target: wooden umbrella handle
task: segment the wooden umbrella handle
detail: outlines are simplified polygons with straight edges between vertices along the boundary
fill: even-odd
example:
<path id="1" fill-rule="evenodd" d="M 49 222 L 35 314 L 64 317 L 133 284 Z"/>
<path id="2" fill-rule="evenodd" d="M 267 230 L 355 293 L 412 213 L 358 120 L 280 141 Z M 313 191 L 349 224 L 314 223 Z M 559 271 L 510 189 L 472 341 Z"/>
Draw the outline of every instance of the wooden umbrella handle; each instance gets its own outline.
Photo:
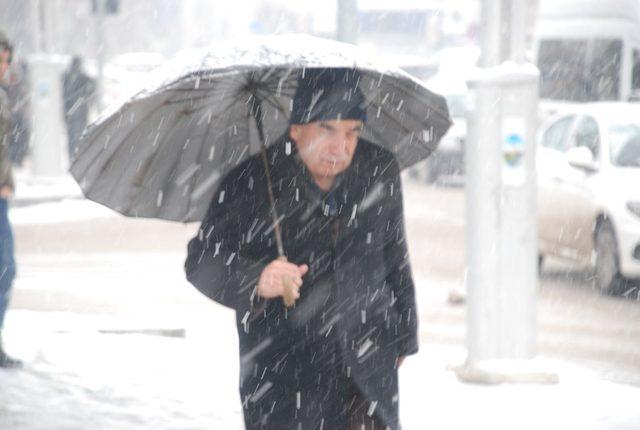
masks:
<path id="1" fill-rule="evenodd" d="M 283 293 L 283 300 L 284 304 L 288 309 L 294 306 L 296 300 L 295 297 L 296 289 L 295 285 L 291 282 L 290 278 L 285 276 L 283 279 L 284 290 Z M 281 256 L 277 259 L 285 262 L 289 260 L 287 260 L 286 256 Z"/>

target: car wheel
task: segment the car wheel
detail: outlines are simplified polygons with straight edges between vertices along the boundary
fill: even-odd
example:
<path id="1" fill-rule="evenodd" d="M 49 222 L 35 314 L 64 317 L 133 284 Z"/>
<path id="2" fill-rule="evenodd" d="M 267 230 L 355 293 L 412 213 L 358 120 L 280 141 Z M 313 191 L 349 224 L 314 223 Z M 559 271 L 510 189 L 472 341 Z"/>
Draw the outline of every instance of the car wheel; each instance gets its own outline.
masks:
<path id="1" fill-rule="evenodd" d="M 619 263 L 617 241 L 612 227 L 610 223 L 604 222 L 597 228 L 595 240 L 595 250 L 596 254 L 595 263 L 595 282 L 596 286 L 602 293 L 609 294 L 614 293 L 620 284 L 622 279 L 619 269 Z"/>

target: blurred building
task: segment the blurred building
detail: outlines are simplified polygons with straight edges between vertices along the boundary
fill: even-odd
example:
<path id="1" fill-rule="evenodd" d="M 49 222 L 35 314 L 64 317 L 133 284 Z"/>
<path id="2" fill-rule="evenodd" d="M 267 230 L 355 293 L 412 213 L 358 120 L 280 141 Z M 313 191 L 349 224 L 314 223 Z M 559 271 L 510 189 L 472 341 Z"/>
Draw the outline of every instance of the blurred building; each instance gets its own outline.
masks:
<path id="1" fill-rule="evenodd" d="M 110 58 L 118 53 L 132 51 L 148 51 L 166 53 L 179 48 L 183 44 L 181 26 L 182 0 L 164 0 L 108 1 L 115 8 L 114 13 L 105 13 L 105 40 L 97 40 L 95 29 L 97 25 L 97 17 L 94 0 L 0 0 L 0 26 L 15 41 L 17 49 L 22 55 L 28 55 L 36 51 L 63 54 L 76 54 L 88 58 L 96 58 L 97 49 L 105 49 L 105 58 Z"/>
<path id="2" fill-rule="evenodd" d="M 0 0 L 0 28 L 14 40 L 19 52 L 26 55 L 37 51 L 64 54 L 79 54 L 86 58 L 96 58 L 98 49 L 103 49 L 106 60 L 124 52 L 157 52 L 169 57 L 177 50 L 186 47 L 201 46 L 223 38 L 251 33 L 265 34 L 274 33 L 303 32 L 332 38 L 336 33 L 336 1 L 325 2 L 320 8 L 316 0 L 236 0 L 232 2 L 220 0 L 102 0 L 114 13 L 105 14 L 105 40 L 97 40 L 95 4 L 100 0 Z M 359 40 L 361 44 L 383 51 L 425 53 L 442 46 L 451 45 L 475 36 L 479 0 L 360 0 L 358 16 L 354 25 L 358 26 Z"/>
<path id="3" fill-rule="evenodd" d="M 479 11 L 479 0 L 359 0 L 359 28 L 358 41 L 360 45 L 370 48 L 381 54 L 400 54 L 427 55 L 441 48 L 476 42 Z"/>

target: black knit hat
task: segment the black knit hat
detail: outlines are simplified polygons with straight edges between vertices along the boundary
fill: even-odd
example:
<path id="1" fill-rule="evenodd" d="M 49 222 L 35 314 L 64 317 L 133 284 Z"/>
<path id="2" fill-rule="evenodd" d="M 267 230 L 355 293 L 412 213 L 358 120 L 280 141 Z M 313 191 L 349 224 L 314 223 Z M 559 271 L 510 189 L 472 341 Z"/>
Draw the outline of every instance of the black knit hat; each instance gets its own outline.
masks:
<path id="1" fill-rule="evenodd" d="M 315 68 L 311 69 L 305 69 L 298 79 L 298 85 L 293 100 L 290 124 L 304 124 L 312 122 L 326 120 L 345 119 L 366 120 L 366 101 L 361 91 L 358 87 L 361 77 L 360 73 L 352 69 L 342 68 Z"/>

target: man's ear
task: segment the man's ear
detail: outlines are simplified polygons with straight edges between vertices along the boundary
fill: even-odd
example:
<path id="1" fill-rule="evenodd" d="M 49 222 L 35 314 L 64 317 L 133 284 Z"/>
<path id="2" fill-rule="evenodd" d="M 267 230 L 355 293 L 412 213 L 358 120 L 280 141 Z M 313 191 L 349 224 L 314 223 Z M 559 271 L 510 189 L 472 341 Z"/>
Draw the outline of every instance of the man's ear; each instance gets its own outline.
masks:
<path id="1" fill-rule="evenodd" d="M 292 139 L 296 141 L 299 139 L 301 131 L 300 128 L 300 126 L 298 125 L 292 124 L 294 125 L 290 125 L 290 127 L 289 134 Z"/>

